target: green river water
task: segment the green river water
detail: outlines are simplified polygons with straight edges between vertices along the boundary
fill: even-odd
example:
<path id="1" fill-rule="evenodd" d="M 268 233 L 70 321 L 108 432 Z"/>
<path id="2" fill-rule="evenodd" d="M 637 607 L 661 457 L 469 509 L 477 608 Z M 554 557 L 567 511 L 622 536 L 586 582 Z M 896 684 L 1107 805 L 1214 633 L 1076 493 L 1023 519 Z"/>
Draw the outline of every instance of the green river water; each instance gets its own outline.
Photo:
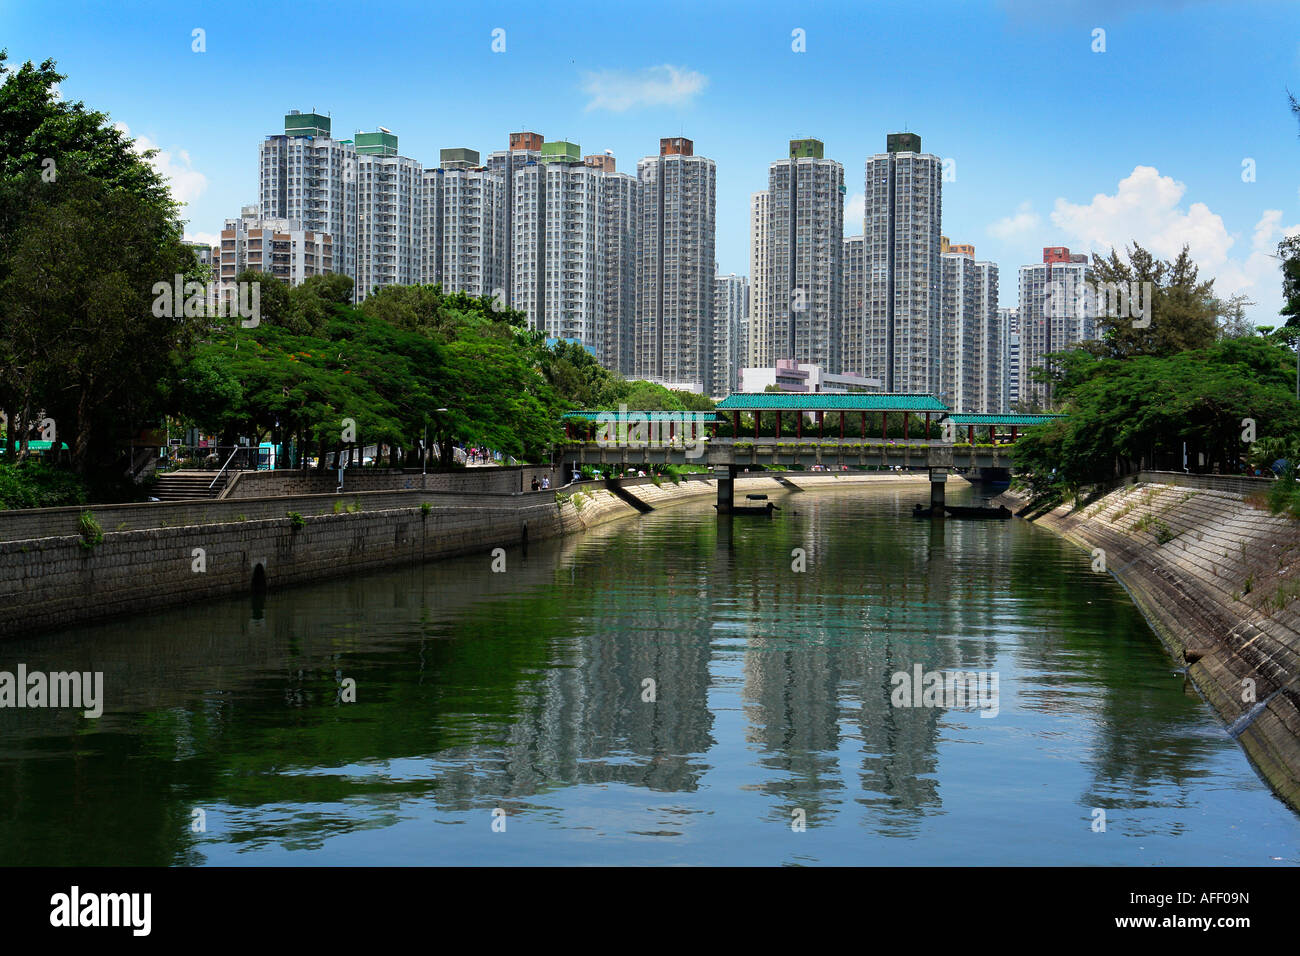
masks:
<path id="1" fill-rule="evenodd" d="M 504 573 L 493 573 L 489 553 L 172 610 L 0 644 L 0 669 L 103 671 L 105 714 L 95 720 L 69 710 L 0 710 L 0 864 L 1216 864 L 1286 866 L 1300 863 L 1300 818 L 1274 797 L 1110 576 L 1090 572 L 1088 554 L 1025 522 L 917 522 L 906 513 L 929 489 L 893 485 L 773 496 L 783 510 L 772 519 L 718 518 L 703 499 L 507 554 Z M 996 707 L 895 706 L 893 674 L 937 671 L 997 674 Z"/>

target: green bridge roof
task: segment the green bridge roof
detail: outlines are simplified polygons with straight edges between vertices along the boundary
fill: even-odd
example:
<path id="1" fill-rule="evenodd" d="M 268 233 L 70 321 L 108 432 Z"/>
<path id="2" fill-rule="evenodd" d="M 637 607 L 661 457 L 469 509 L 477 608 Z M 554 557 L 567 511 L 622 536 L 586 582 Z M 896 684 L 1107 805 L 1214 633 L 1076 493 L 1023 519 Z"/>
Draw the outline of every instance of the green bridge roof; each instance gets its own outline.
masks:
<path id="1" fill-rule="evenodd" d="M 845 394 L 761 392 L 757 393 L 733 393 L 717 404 L 718 411 L 751 410 L 799 411 L 879 411 L 948 412 L 948 407 L 936 398 L 927 394 L 899 393 L 849 393 Z"/>
<path id="2" fill-rule="evenodd" d="M 992 426 L 1033 426 L 1064 418 L 1064 415 L 1054 414 L 951 414 L 945 420 L 950 421 L 956 425 Z"/>

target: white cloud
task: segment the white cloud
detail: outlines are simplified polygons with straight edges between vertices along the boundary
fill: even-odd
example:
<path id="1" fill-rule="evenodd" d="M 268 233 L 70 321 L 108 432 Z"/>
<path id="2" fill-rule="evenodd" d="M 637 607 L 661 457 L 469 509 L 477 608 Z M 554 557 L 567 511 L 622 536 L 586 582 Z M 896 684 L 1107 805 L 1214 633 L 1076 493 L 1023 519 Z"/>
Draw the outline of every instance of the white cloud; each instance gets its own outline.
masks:
<path id="1" fill-rule="evenodd" d="M 150 161 L 156 171 L 169 182 L 173 197 L 180 203 L 187 203 L 195 199 L 207 189 L 208 181 L 205 175 L 194 169 L 188 152 L 182 149 L 175 152 L 160 149 Z M 138 154 L 150 150 L 159 146 L 146 136 L 139 136 L 134 139 L 134 149 Z M 128 137 L 132 134 L 125 123 L 118 122 L 114 127 Z"/>
<path id="2" fill-rule="evenodd" d="M 215 246 L 220 244 L 220 238 L 219 234 L 199 231 L 191 233 L 187 231 L 184 237 L 184 242 L 201 243 L 210 246 Z"/>
<path id="3" fill-rule="evenodd" d="M 848 198 L 843 217 L 845 235 L 855 235 L 861 233 L 864 227 L 865 205 L 865 194 L 859 193 Z"/>
<path id="4" fill-rule="evenodd" d="M 1041 223 L 1041 217 L 1033 211 L 1030 203 L 1026 201 L 1019 205 L 1015 214 L 998 220 L 988 226 L 987 232 L 996 238 L 1007 240 L 1013 239 L 1037 229 Z"/>
<path id="5" fill-rule="evenodd" d="M 585 107 L 587 111 L 602 109 L 618 112 L 644 107 L 688 105 L 707 85 L 709 79 L 696 71 L 665 64 L 637 71 L 607 70 L 584 73 L 582 88 L 591 98 Z"/>
<path id="6" fill-rule="evenodd" d="M 1160 258 L 1173 259 L 1185 244 L 1204 277 L 1214 277 L 1216 294 L 1225 299 L 1236 292 L 1244 293 L 1258 303 L 1252 317 L 1259 323 L 1273 324 L 1281 304 L 1281 281 L 1278 260 L 1272 257 L 1282 236 L 1300 234 L 1300 224 L 1283 227 L 1281 210 L 1265 210 L 1253 228 L 1248 252 L 1234 256 L 1230 254 L 1239 237 L 1229 232 L 1221 217 L 1202 202 L 1181 206 L 1187 186 L 1149 166 L 1138 166 L 1118 184 L 1115 194 L 1098 193 L 1088 204 L 1074 204 L 1058 198 L 1050 218 L 1062 240 L 1074 251 L 1107 253 L 1112 247 L 1121 250 L 1136 242 Z"/>

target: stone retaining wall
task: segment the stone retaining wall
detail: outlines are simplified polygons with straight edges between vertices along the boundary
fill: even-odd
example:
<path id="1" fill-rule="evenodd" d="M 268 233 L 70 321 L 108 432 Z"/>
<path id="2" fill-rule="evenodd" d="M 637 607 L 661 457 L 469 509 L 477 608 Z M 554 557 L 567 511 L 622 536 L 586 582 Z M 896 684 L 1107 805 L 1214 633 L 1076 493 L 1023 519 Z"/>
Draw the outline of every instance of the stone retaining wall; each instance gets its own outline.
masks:
<path id="1" fill-rule="evenodd" d="M 78 535 L 0 542 L 0 635 L 78 623 L 249 591 L 260 566 L 268 587 L 279 587 L 398 564 L 479 552 L 488 562 L 492 549 L 555 537 L 637 513 L 604 489 L 588 488 L 579 499 L 557 504 L 552 493 L 431 507 L 425 515 L 421 493 L 407 493 L 396 503 L 392 493 L 367 496 L 363 510 L 353 513 L 303 511 L 300 529 L 285 513 L 285 503 L 303 499 L 274 499 L 280 512 L 273 517 L 143 530 L 107 531 L 102 543 L 87 549 Z M 196 549 L 201 549 L 203 570 L 197 570 Z"/>
<path id="2" fill-rule="evenodd" d="M 507 494 L 528 491 L 533 477 L 550 476 L 552 487 L 562 485 L 567 478 L 548 465 L 470 468 L 448 473 L 421 473 L 418 469 L 354 468 L 347 471 L 345 477 L 345 492 L 423 490 L 456 493 L 462 492 Z M 336 473 L 293 470 L 238 472 L 224 491 L 222 500 L 278 496 L 333 493 L 337 486 Z"/>

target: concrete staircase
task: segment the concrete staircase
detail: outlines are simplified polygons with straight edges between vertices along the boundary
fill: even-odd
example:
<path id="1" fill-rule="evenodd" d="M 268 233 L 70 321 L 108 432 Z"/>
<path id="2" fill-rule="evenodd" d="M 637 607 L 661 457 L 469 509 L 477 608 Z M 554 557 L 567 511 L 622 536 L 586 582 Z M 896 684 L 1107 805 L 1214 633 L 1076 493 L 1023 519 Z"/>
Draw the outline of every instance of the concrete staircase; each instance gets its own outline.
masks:
<path id="1" fill-rule="evenodd" d="M 151 496 L 163 501 L 174 501 L 217 498 L 225 487 L 227 476 L 224 475 L 210 490 L 216 472 L 197 472 L 177 471 L 160 476 Z"/>

